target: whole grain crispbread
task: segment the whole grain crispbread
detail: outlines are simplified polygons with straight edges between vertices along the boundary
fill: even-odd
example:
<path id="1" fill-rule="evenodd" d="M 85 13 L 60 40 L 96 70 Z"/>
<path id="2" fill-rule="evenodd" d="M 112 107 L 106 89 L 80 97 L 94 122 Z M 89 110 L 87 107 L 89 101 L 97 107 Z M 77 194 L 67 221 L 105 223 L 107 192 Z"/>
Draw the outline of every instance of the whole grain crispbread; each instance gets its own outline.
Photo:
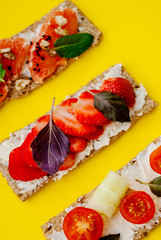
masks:
<path id="1" fill-rule="evenodd" d="M 20 181 L 16 181 L 10 177 L 7 167 L 7 166 L 3 165 L 3 157 L 2 159 L 0 155 L 0 170 L 2 174 L 6 179 L 8 183 L 19 198 L 23 201 L 27 199 L 29 197 L 36 192 L 47 183 L 50 181 L 54 181 L 58 180 L 63 176 L 67 174 L 70 171 L 77 167 L 77 166 L 85 161 L 94 154 L 98 152 L 101 148 L 97 150 L 94 149 L 90 150 L 89 155 L 87 155 L 82 159 L 74 164 L 74 166 L 68 170 L 60 172 L 58 172 L 53 176 L 44 177 L 40 183 L 35 184 L 35 185 L 32 190 L 28 191 L 24 191 L 24 190 L 21 185 L 21 189 L 20 187 L 19 189 Z M 145 103 L 141 110 L 140 110 L 134 114 L 131 118 L 131 125 L 133 125 L 137 119 L 143 116 L 144 114 L 148 113 L 152 110 L 157 106 L 157 103 L 154 101 L 147 95 L 145 99 Z M 87 85 L 83 87 L 75 93 L 67 97 L 74 97 L 79 95 L 81 91 L 88 87 L 92 87 L 95 84 L 99 82 L 103 82 L 104 73 L 108 73 L 109 72 L 111 68 L 110 68 L 90 81 Z M 21 145 L 21 141 L 22 141 L 20 132 L 24 129 L 22 129 L 12 134 L 9 140 L 13 140 L 11 141 L 14 142 L 14 138 L 16 143 L 15 147 L 17 147 Z M 134 88 L 138 88 L 139 85 L 135 82 L 133 78 L 127 73 L 123 67 L 121 67 L 122 76 L 127 78 L 132 84 Z M 115 136 L 111 137 L 110 142 L 110 144 L 114 141 L 126 131 L 123 130 Z M 25 127 L 26 136 L 32 127 L 32 124 L 31 124 Z M 0 147 L 5 144 L 6 146 L 8 139 L 7 139 L 0 143 Z M 93 147 L 94 141 L 94 140 L 90 141 Z"/>
<path id="2" fill-rule="evenodd" d="M 98 28 L 87 18 L 77 6 L 70 1 L 69 0 L 65 0 L 64 2 L 60 4 L 56 7 L 52 9 L 49 13 L 44 16 L 38 21 L 28 27 L 22 31 L 12 37 L 12 38 L 21 37 L 23 33 L 35 33 L 37 27 L 45 22 L 45 21 L 47 17 L 53 10 L 57 10 L 62 9 L 67 7 L 76 10 L 78 18 L 78 28 L 77 32 L 79 33 L 84 32 L 92 34 L 94 36 L 94 40 L 92 46 L 93 47 L 97 46 L 100 41 L 102 37 L 102 34 Z M 67 61 L 67 65 L 58 67 L 55 72 L 42 83 L 36 83 L 31 79 L 23 74 L 19 76 L 19 78 L 15 80 L 22 79 L 26 79 L 30 80 L 30 83 L 24 88 L 20 90 L 16 90 L 15 85 L 16 81 L 12 81 L 11 85 L 9 87 L 9 91 L 7 96 L 3 102 L 0 105 L 1 106 L 5 103 L 12 99 L 16 99 L 26 95 L 33 91 L 35 89 L 39 87 L 43 84 L 48 80 L 54 78 L 59 74 L 72 62 L 76 60 L 76 58 L 72 58 L 74 59 L 68 59 Z"/>
<path id="3" fill-rule="evenodd" d="M 90 192 L 78 198 L 77 201 L 72 204 L 66 209 L 62 212 L 56 216 L 52 218 L 47 222 L 41 226 L 41 228 L 47 240 L 52 240 L 52 239 L 56 240 L 58 239 L 65 240 L 67 239 L 63 233 L 63 221 L 65 217 L 69 211 L 76 207 L 85 207 L 89 199 L 94 192 L 97 188 L 97 187 Z M 132 239 L 130 235 L 130 239 L 137 240 L 143 239 L 145 237 L 158 225 L 161 223 L 161 215 L 155 215 L 154 219 L 151 220 L 151 224 L 147 226 L 143 224 L 138 225 L 134 224 L 132 224 L 136 226 L 135 230 L 133 234 L 133 238 Z M 137 157 L 135 157 L 131 160 L 127 164 L 117 171 L 117 173 L 121 175 L 124 170 L 128 171 L 128 167 L 137 165 L 138 163 Z M 160 137 L 156 139 L 146 147 L 143 151 L 139 153 L 141 157 L 143 152 L 144 153 L 148 152 L 148 148 L 150 144 L 159 142 L 161 145 L 161 135 Z M 50 238 L 53 237 L 53 231 L 54 231 L 58 233 L 56 238 Z M 101 216 L 103 217 L 104 221 L 106 221 L 106 216 L 102 215 Z M 156 210 L 161 213 L 161 208 L 160 207 Z M 117 231 L 118 234 L 120 230 L 118 227 Z M 58 235 L 58 234 L 60 233 L 60 239 Z M 124 237 L 120 239 L 124 240 Z M 125 239 L 129 239 L 128 237 Z"/>

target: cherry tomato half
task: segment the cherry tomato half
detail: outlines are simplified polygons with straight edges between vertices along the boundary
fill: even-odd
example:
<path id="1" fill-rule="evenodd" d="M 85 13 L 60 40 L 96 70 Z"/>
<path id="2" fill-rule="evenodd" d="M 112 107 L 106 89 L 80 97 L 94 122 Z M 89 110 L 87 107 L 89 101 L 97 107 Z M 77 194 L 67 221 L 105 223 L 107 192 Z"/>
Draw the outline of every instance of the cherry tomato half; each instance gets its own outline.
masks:
<path id="1" fill-rule="evenodd" d="M 88 208 L 82 207 L 76 207 L 67 214 L 64 220 L 63 225 L 64 232 L 68 240 L 96 240 L 100 239 L 101 236 L 103 231 L 103 220 L 99 213 L 94 210 Z"/>
<path id="2" fill-rule="evenodd" d="M 120 206 L 120 211 L 123 217 L 128 221 L 135 224 L 142 224 L 146 223 L 152 219 L 155 213 L 155 207 L 154 203 L 152 199 L 146 192 L 140 191 L 133 191 L 126 195 L 122 200 Z"/>
<path id="3" fill-rule="evenodd" d="M 161 146 L 160 146 L 152 152 L 150 156 L 150 165 L 153 170 L 158 173 L 161 174 Z"/>

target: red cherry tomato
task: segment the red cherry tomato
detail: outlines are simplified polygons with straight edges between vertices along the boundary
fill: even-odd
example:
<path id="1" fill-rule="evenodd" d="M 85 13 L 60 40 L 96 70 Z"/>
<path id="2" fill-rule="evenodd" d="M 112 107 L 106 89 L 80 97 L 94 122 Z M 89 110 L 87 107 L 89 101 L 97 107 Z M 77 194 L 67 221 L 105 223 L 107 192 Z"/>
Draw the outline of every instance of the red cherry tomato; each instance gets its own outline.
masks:
<path id="1" fill-rule="evenodd" d="M 161 146 L 160 146 L 152 152 L 150 156 L 150 165 L 153 170 L 158 173 L 161 174 Z"/>
<path id="2" fill-rule="evenodd" d="M 135 224 L 142 224 L 146 223 L 152 219 L 155 213 L 155 207 L 154 203 L 152 199 L 146 192 L 140 191 L 134 191 L 130 193 L 123 198 L 120 205 L 120 211 L 123 217 L 128 221 Z"/>
<path id="3" fill-rule="evenodd" d="M 100 239 L 101 236 L 103 231 L 103 222 L 102 218 L 99 213 L 94 210 L 88 208 L 82 207 L 76 207 L 67 214 L 64 220 L 63 225 L 64 232 L 68 240 L 96 240 Z"/>

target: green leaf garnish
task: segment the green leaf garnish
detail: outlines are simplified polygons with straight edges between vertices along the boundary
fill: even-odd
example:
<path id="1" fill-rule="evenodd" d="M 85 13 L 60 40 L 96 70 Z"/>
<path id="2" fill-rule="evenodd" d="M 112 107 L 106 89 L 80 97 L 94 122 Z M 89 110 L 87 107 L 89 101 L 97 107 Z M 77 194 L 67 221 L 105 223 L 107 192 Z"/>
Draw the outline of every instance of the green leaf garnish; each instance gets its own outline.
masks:
<path id="1" fill-rule="evenodd" d="M 124 122 L 129 122 L 130 120 L 129 114 L 129 110 L 127 106 L 124 101 L 120 97 L 116 95 L 111 92 L 105 91 L 97 93 L 92 93 L 94 92 L 89 91 L 94 97 L 94 107 L 98 110 L 108 119 L 110 119 L 115 122 L 115 121 Z"/>
<path id="2" fill-rule="evenodd" d="M 80 34 L 76 34 L 64 36 L 57 39 L 54 44 L 54 49 L 60 57 L 67 58 L 73 58 L 78 56 L 84 52 L 92 45 L 94 37 L 93 35 L 86 33 L 78 33 Z"/>
<path id="3" fill-rule="evenodd" d="M 148 183 L 141 182 L 141 181 L 136 179 L 136 181 L 142 184 L 147 185 L 149 186 L 153 194 L 159 197 L 161 197 L 161 177 L 158 177 L 154 179 Z"/>
<path id="4" fill-rule="evenodd" d="M 120 238 L 120 234 L 112 234 L 114 235 L 110 235 L 100 238 L 100 240 L 102 239 L 103 240 L 119 240 Z"/>
<path id="5" fill-rule="evenodd" d="M 5 75 L 6 71 L 2 68 L 2 64 L 0 64 L 0 82 L 5 82 L 3 79 Z"/>

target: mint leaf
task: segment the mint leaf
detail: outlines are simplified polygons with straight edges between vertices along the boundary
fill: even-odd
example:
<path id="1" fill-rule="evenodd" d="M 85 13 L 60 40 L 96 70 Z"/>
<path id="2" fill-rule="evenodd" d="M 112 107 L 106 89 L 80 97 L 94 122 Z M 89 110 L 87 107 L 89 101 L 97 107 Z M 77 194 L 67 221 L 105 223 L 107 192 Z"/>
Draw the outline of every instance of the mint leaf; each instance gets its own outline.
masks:
<path id="1" fill-rule="evenodd" d="M 115 122 L 115 121 L 124 122 L 129 122 L 130 120 L 129 114 L 129 110 L 127 106 L 124 101 L 120 97 L 116 95 L 111 92 L 105 91 L 97 93 L 93 93 L 90 91 L 89 91 L 94 97 L 94 107 L 98 110 L 108 119 L 110 119 Z"/>
<path id="2" fill-rule="evenodd" d="M 49 123 L 41 130 L 31 144 L 32 151 L 33 155 L 33 158 L 39 167 L 44 171 L 50 174 L 50 175 L 54 175 L 59 169 L 59 167 L 63 164 L 66 157 L 69 152 L 69 149 L 70 143 L 68 139 L 64 133 L 54 124 L 52 116 L 53 116 L 53 112 L 54 100 L 53 101 L 52 108 L 51 110 Z"/>
<path id="3" fill-rule="evenodd" d="M 78 56 L 84 52 L 92 45 L 94 37 L 93 35 L 86 33 L 78 33 L 80 34 L 76 34 L 64 36 L 57 39 L 54 44 L 54 48 L 59 56 L 65 58 L 73 58 Z"/>
<path id="4" fill-rule="evenodd" d="M 5 82 L 3 79 L 5 75 L 6 71 L 2 68 L 2 64 L 0 64 L 0 82 Z"/>
<path id="5" fill-rule="evenodd" d="M 120 234 L 112 234 L 114 235 L 110 235 L 100 238 L 100 240 L 119 240 L 120 238 Z"/>
<path id="6" fill-rule="evenodd" d="M 154 179 L 148 183 L 141 182 L 141 181 L 136 179 L 136 181 L 142 184 L 147 185 L 149 186 L 153 194 L 159 197 L 161 197 L 161 177 L 158 177 Z"/>

